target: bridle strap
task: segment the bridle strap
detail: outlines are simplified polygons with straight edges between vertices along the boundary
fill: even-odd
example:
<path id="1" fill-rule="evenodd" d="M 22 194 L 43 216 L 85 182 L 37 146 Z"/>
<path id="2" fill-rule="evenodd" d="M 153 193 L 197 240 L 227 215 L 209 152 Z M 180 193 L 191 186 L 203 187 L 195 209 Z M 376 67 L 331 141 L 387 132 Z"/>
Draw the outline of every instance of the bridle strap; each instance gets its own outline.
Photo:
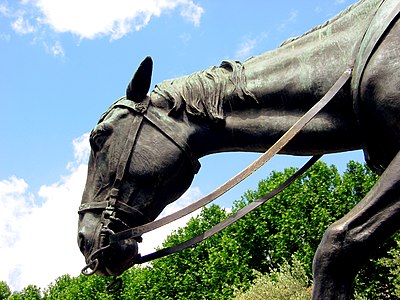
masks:
<path id="1" fill-rule="evenodd" d="M 104 211 L 108 211 L 112 212 L 118 210 L 131 213 L 134 212 L 138 212 L 142 215 L 139 211 L 127 205 L 117 201 L 119 196 L 119 189 L 131 156 L 134 147 L 136 142 L 137 136 L 143 121 L 143 115 L 146 111 L 150 102 L 147 96 L 141 103 L 139 103 L 121 98 L 111 106 L 107 112 L 101 117 L 99 123 L 103 121 L 109 112 L 116 107 L 126 107 L 138 114 L 134 117 L 131 125 L 124 145 L 116 167 L 116 173 L 114 182 L 106 198 L 106 201 L 98 202 L 82 203 L 79 208 L 78 213 L 81 214 L 91 210 L 97 210 L 101 209 Z"/>
<path id="2" fill-rule="evenodd" d="M 112 208 L 110 205 L 110 201 L 100 201 L 102 202 L 85 203 L 80 205 L 79 209 L 79 213 L 82 214 L 88 211 L 97 210 L 105 210 L 112 209 L 117 210 L 126 214 L 139 214 L 145 219 L 149 221 L 150 221 L 148 217 L 146 216 L 141 212 L 135 208 L 128 205 L 122 202 L 116 202 Z"/>
<path id="3" fill-rule="evenodd" d="M 174 129 L 170 127 L 164 122 L 162 122 L 160 117 L 156 115 L 149 111 L 143 116 L 147 121 L 155 127 L 170 140 L 185 154 L 191 163 L 194 174 L 197 174 L 201 166 L 199 161 L 190 147 L 186 142 L 181 135 L 174 133 Z"/>
<path id="4" fill-rule="evenodd" d="M 122 151 L 119 160 L 117 167 L 115 180 L 112 188 L 118 189 L 121 183 L 125 173 L 127 167 L 128 167 L 131 155 L 136 142 L 137 136 L 142 124 L 143 119 L 143 115 L 139 115 L 134 117 L 131 125 Z M 110 194 L 112 195 L 112 189 Z"/>

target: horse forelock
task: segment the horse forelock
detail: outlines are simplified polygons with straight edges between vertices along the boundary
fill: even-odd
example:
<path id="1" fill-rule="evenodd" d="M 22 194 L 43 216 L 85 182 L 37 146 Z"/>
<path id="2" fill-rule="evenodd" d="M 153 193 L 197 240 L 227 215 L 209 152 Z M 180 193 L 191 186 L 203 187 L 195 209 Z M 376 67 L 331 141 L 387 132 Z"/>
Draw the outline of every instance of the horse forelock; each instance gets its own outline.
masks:
<path id="1" fill-rule="evenodd" d="M 255 96 L 246 88 L 246 81 L 243 64 L 237 61 L 223 61 L 219 67 L 211 67 L 205 70 L 186 76 L 162 82 L 155 87 L 154 92 L 161 96 L 173 105 L 169 113 L 173 113 L 185 109 L 187 113 L 191 116 L 206 118 L 217 122 L 225 119 L 224 109 L 224 105 L 227 99 L 233 96 L 227 92 L 229 88 L 233 85 L 233 89 L 236 96 L 243 100 L 251 99 L 257 101 Z"/>

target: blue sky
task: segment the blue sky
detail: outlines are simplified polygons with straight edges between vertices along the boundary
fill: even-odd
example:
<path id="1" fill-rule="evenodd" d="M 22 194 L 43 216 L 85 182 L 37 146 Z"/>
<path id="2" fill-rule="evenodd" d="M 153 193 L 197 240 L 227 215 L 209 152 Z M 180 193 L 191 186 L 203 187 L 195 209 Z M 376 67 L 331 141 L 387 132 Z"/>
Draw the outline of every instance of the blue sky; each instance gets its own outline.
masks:
<path id="1" fill-rule="evenodd" d="M 87 134 L 96 123 L 102 112 L 116 99 L 124 94 L 126 86 L 141 60 L 149 54 L 154 58 L 153 85 L 163 80 L 192 73 L 220 63 L 224 59 L 243 59 L 275 48 L 287 38 L 298 35 L 325 21 L 356 1 L 352 0 L 210 1 L 185 0 L 151 1 L 38 0 L 10 1 L 0 0 L 0 98 L 2 110 L 0 128 L 0 278 L 8 282 L 14 290 L 31 283 L 43 286 L 64 273 L 78 274 L 83 262 L 75 241 L 77 216 L 76 212 L 85 178 L 87 154 Z M 211 191 L 260 155 L 235 153 L 213 155 L 202 159 L 202 167 L 189 192 L 173 209 Z M 248 189 L 256 189 L 258 181 L 268 175 L 271 170 L 281 170 L 286 167 L 300 165 L 306 159 L 282 156 L 275 159 L 254 176 L 217 203 L 228 207 Z M 328 156 L 323 159 L 343 170 L 350 159 L 362 161 L 363 154 L 360 151 Z M 55 249 L 63 251 L 61 256 L 54 257 Z"/>

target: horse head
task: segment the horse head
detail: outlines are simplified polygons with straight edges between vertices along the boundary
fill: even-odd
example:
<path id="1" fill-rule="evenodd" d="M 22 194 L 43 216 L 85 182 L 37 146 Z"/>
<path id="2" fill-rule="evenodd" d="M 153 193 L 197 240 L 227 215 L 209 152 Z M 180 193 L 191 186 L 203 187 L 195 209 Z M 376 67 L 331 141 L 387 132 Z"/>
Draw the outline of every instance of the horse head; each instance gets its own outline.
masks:
<path id="1" fill-rule="evenodd" d="M 175 132 L 166 120 L 170 118 L 159 109 L 150 105 L 150 98 L 147 94 L 150 86 L 153 61 L 148 56 L 139 67 L 128 86 L 125 97 L 119 99 L 103 114 L 90 136 L 91 153 L 89 160 L 87 180 L 79 212 L 78 244 L 88 264 L 85 270 L 99 275 L 112 276 L 120 274 L 130 267 L 138 254 L 138 244 L 140 237 L 128 239 L 117 243 L 110 243 L 110 236 L 123 230 L 144 224 L 155 219 L 165 206 L 180 197 L 189 186 L 198 167 L 197 159 L 192 158 L 187 145 L 182 142 L 185 138 L 183 133 Z"/>

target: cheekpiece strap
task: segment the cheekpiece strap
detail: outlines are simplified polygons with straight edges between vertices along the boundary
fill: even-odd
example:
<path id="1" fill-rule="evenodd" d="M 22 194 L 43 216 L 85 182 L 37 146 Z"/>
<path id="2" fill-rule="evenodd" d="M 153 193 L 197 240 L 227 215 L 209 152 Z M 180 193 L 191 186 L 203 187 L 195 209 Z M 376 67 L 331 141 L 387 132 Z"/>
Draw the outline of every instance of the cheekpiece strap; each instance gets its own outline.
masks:
<path id="1" fill-rule="evenodd" d="M 136 102 L 132 100 L 129 100 L 125 98 L 123 98 L 116 102 L 113 106 L 114 107 L 125 107 L 132 110 L 136 112 L 136 113 L 143 114 L 147 111 L 148 105 L 150 99 L 151 98 L 147 97 L 141 102 Z"/>

